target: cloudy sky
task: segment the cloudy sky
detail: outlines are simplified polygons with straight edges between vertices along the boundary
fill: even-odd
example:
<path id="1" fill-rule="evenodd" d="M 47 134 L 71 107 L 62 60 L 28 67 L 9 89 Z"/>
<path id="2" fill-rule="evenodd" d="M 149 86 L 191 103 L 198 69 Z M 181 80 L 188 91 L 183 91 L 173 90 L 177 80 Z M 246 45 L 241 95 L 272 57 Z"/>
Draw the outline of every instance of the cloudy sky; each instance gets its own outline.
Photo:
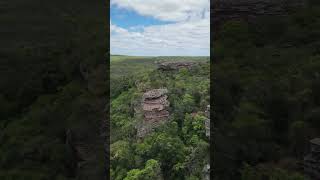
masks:
<path id="1" fill-rule="evenodd" d="M 110 22 L 111 38 L 110 40 L 111 54 L 131 55 L 142 56 L 209 56 L 210 52 L 210 25 L 209 0 L 123 0 L 111 0 Z"/>

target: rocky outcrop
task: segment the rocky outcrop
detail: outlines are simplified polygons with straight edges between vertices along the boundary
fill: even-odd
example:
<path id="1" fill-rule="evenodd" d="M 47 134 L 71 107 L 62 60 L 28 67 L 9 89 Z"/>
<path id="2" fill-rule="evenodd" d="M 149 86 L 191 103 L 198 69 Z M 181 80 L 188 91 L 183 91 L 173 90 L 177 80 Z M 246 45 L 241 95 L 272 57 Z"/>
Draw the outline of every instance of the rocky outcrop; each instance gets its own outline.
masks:
<path id="1" fill-rule="evenodd" d="M 202 172 L 203 170 L 203 178 L 201 179 L 206 180 L 210 180 L 210 164 L 206 164 L 203 169 Z"/>
<path id="2" fill-rule="evenodd" d="M 142 110 L 143 118 L 141 123 L 137 125 L 137 137 L 142 138 L 149 134 L 157 127 L 167 122 L 169 116 L 169 112 L 168 109 L 169 105 L 168 96 L 167 97 L 168 90 L 164 88 L 162 89 L 155 89 L 148 91 L 143 94 L 142 101 Z"/>
<path id="3" fill-rule="evenodd" d="M 164 62 L 158 63 L 158 70 L 168 71 L 173 70 L 178 70 L 182 68 L 185 68 L 190 69 L 198 63 L 192 62 L 171 62 L 168 61 Z"/>
<path id="4" fill-rule="evenodd" d="M 208 105 L 206 111 L 205 111 L 207 118 L 205 121 L 205 132 L 207 137 L 210 137 L 210 105 Z"/>
<path id="5" fill-rule="evenodd" d="M 207 119 L 205 121 L 205 130 L 206 136 L 210 138 L 210 120 L 211 122 L 210 113 L 210 105 L 207 105 L 207 108 L 205 112 Z M 203 169 L 203 180 L 210 180 L 210 164 L 206 164 L 204 168 Z"/>
<path id="6" fill-rule="evenodd" d="M 304 167 L 304 172 L 312 178 L 315 179 L 319 179 L 320 177 L 320 138 L 315 138 L 310 141 L 311 147 L 311 151 L 304 159 L 303 165 Z"/>
<path id="7" fill-rule="evenodd" d="M 289 11 L 302 6 L 306 4 L 306 0 L 215 0 L 213 3 L 211 12 L 214 14 L 212 14 L 213 22 L 215 27 L 219 26 L 225 22 L 229 20 L 238 20 L 240 19 L 248 21 L 253 21 L 259 16 L 283 16 L 287 15 Z"/>

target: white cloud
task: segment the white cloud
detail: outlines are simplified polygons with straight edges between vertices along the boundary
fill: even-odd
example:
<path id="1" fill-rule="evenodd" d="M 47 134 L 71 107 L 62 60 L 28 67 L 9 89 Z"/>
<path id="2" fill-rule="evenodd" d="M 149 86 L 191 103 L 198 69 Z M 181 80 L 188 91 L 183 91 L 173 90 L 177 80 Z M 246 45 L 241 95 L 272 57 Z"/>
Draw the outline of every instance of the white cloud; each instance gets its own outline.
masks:
<path id="1" fill-rule="evenodd" d="M 130 31 L 112 24 L 111 25 L 111 54 L 116 54 L 156 56 L 164 55 L 169 56 L 188 56 L 186 55 L 194 56 L 198 56 L 202 55 L 207 56 L 210 54 L 210 23 L 208 18 L 195 21 L 181 22 L 173 24 L 159 25 L 144 27 L 142 31 L 136 32 Z"/>
<path id="2" fill-rule="evenodd" d="M 111 0 L 111 4 L 117 6 L 121 8 L 129 9 L 133 10 L 141 15 L 147 16 L 151 16 L 157 19 L 165 21 L 184 21 L 190 19 L 198 19 L 206 15 L 208 16 L 210 1 L 208 0 Z"/>
<path id="3" fill-rule="evenodd" d="M 167 21 L 172 21 L 173 23 L 162 25 L 141 26 L 131 27 L 127 29 L 119 27 L 110 22 L 111 38 L 111 54 L 158 56 L 198 56 L 202 55 L 207 56 L 210 54 L 210 23 L 209 0 L 137 0 L 112 0 L 111 3 L 121 8 L 129 9 L 133 10 L 142 15 L 151 16 L 157 19 Z"/>

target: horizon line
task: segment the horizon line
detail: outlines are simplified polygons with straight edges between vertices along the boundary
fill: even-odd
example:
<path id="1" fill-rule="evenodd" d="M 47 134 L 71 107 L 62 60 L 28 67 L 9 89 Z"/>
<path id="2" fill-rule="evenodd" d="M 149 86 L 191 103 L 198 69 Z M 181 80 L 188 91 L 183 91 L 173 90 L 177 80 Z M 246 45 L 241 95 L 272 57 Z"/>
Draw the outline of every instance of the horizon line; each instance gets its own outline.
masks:
<path id="1" fill-rule="evenodd" d="M 210 55 L 153 55 L 155 56 L 147 55 L 133 55 L 117 54 L 110 54 L 110 56 L 124 56 L 139 57 L 210 57 Z"/>

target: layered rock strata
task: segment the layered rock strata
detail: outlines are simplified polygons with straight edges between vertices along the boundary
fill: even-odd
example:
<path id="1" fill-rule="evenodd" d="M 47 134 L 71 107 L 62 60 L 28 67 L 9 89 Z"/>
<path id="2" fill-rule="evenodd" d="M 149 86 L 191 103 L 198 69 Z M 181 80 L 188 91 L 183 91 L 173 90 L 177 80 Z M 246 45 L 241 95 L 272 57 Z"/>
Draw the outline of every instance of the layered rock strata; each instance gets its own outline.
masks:
<path id="1" fill-rule="evenodd" d="M 155 89 L 148 91 L 143 94 L 142 101 L 142 110 L 143 118 L 142 123 L 137 126 L 137 137 L 142 138 L 151 133 L 154 129 L 167 122 L 169 116 L 169 112 L 168 109 L 169 105 L 168 96 L 167 97 L 168 90 L 164 88 L 162 89 Z"/>

